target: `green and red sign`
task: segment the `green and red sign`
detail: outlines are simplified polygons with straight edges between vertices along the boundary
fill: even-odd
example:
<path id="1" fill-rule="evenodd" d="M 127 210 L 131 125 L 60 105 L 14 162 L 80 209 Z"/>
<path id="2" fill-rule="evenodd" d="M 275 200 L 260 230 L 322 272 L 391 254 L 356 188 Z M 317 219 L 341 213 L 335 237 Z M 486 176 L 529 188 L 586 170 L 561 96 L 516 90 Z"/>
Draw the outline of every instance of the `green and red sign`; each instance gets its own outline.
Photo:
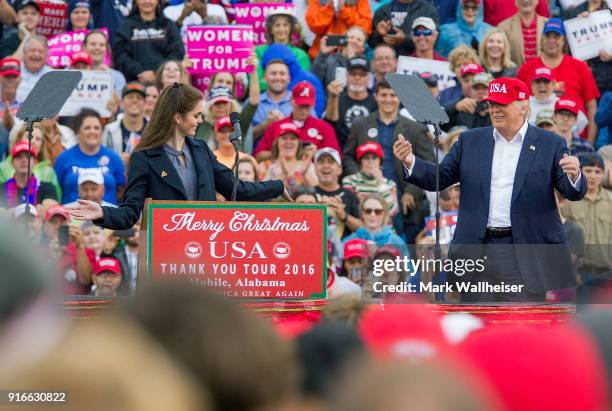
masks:
<path id="1" fill-rule="evenodd" d="M 230 297 L 253 299 L 323 299 L 326 295 L 326 208 L 321 205 L 293 205 L 269 203 L 261 204 L 237 203 L 153 203 L 147 207 L 147 278 L 155 280 L 178 278 L 186 278 L 197 284 L 213 288 Z"/>

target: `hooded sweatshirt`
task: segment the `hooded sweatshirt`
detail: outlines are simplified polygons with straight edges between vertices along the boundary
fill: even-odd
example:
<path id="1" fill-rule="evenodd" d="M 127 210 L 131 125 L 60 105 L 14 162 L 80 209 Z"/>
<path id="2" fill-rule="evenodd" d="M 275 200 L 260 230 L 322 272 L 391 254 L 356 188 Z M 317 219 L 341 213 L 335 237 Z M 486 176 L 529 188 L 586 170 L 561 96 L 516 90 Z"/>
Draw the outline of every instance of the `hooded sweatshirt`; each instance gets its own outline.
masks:
<path id="1" fill-rule="evenodd" d="M 291 90 L 295 84 L 301 81 L 307 81 L 315 87 L 316 95 L 315 111 L 318 117 L 321 118 L 325 110 L 326 105 L 325 92 L 319 79 L 312 73 L 302 69 L 293 53 L 287 46 L 280 44 L 271 44 L 264 54 L 261 63 L 262 67 L 266 67 L 269 62 L 275 60 L 283 60 L 288 67 L 290 76 L 289 90 Z"/>
<path id="2" fill-rule="evenodd" d="M 483 21 L 483 7 L 482 0 L 479 0 L 479 9 L 473 26 L 469 26 L 462 15 L 462 0 L 458 0 L 456 15 L 456 22 L 442 25 L 440 29 L 440 34 L 436 46 L 436 51 L 440 54 L 445 57 L 456 47 L 463 44 L 473 47 L 481 42 L 486 32 L 493 27 Z"/>
<path id="3" fill-rule="evenodd" d="M 155 70 L 164 62 L 172 59 L 182 61 L 185 52 L 178 28 L 175 23 L 168 19 L 158 10 L 156 17 L 150 21 L 145 21 L 141 18 L 137 8 L 134 8 L 132 14 L 122 22 L 114 36 L 113 47 L 113 58 L 117 69 L 125 74 L 127 82 L 137 80 L 138 74 L 148 70 Z"/>
<path id="4" fill-rule="evenodd" d="M 410 254 L 405 242 L 402 238 L 398 236 L 392 226 L 386 225 L 379 231 L 375 233 L 371 233 L 364 227 L 357 229 L 354 233 L 342 240 L 344 244 L 349 241 L 356 238 L 362 239 L 368 241 L 373 241 L 376 245 L 376 247 L 381 247 L 385 245 L 391 245 L 396 247 L 400 250 L 402 257 L 410 257 Z"/>

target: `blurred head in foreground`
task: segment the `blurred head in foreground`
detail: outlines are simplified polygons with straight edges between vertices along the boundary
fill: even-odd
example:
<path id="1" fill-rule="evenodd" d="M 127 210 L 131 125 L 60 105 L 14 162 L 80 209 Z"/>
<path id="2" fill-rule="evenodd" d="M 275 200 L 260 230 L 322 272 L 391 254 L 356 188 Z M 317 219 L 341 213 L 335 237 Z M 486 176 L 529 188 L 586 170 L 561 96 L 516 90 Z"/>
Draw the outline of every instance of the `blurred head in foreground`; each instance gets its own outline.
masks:
<path id="1" fill-rule="evenodd" d="M 1 381 L 3 389 L 21 389 L 25 387 L 37 391 L 50 392 L 60 391 L 69 393 L 67 403 L 60 406 L 61 410 L 116 411 L 201 411 L 210 410 L 205 391 L 191 376 L 138 326 L 122 318 L 92 320 L 84 322 L 73 328 L 53 351 L 35 366 L 19 373 L 7 381 Z M 58 403 L 38 404 L 36 410 L 58 410 Z"/>
<path id="2" fill-rule="evenodd" d="M 267 322 L 241 309 L 238 305 L 227 298 L 186 282 L 162 281 L 141 287 L 135 297 L 119 308 L 119 315 L 126 316 L 136 322 L 177 360 L 195 376 L 199 384 L 209 389 L 214 409 L 229 411 L 267 410 L 274 409 L 293 397 L 298 377 L 296 362 L 288 342 L 282 341 Z"/>

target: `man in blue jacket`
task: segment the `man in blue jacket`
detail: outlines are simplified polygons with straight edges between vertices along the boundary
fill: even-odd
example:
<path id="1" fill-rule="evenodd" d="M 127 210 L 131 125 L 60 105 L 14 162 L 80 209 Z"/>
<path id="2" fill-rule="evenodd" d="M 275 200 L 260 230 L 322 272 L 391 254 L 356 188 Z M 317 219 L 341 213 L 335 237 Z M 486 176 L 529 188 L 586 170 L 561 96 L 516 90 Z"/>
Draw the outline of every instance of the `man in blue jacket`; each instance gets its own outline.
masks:
<path id="1" fill-rule="evenodd" d="M 555 202 L 554 188 L 568 199 L 576 202 L 584 197 L 587 187 L 586 179 L 582 177 L 578 158 L 569 155 L 565 141 L 555 134 L 528 125 L 529 109 L 529 88 L 518 79 L 500 78 L 489 83 L 490 116 L 493 126 L 474 129 L 464 132 L 440 165 L 440 191 L 460 181 L 461 191 L 458 221 L 449 253 L 452 257 L 485 258 L 484 270 L 475 270 L 459 278 L 463 283 L 501 285 L 502 291 L 491 290 L 488 286 L 475 292 L 461 292 L 462 301 L 544 301 L 546 291 L 575 286 L 575 278 L 563 229 Z M 404 179 L 426 190 L 435 190 L 436 165 L 414 157 L 410 143 L 401 136 L 394 145 L 394 153 L 404 164 Z M 512 285 L 513 289 L 503 288 Z"/>

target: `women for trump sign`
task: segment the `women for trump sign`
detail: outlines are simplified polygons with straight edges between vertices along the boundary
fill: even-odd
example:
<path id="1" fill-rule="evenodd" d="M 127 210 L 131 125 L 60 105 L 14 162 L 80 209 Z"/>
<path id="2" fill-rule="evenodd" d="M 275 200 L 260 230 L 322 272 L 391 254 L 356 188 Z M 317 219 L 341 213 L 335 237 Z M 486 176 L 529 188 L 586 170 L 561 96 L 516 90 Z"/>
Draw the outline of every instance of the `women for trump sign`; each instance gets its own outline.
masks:
<path id="1" fill-rule="evenodd" d="M 251 26 L 233 25 L 223 26 L 189 26 L 187 32 L 187 52 L 192 63 L 191 73 L 206 73 L 225 72 L 236 73 L 253 71 L 253 67 L 247 64 L 248 57 L 254 52 L 253 31 Z"/>
<path id="2" fill-rule="evenodd" d="M 235 14 L 235 19 L 237 24 L 249 25 L 253 27 L 254 35 L 254 44 L 259 45 L 267 43 L 265 23 L 268 16 L 274 14 L 287 14 L 292 16 L 296 15 L 296 9 L 295 4 L 287 3 L 257 3 L 253 4 L 234 4 Z"/>
<path id="3" fill-rule="evenodd" d="M 146 278 L 156 280 L 185 278 L 196 284 L 212 288 L 229 297 L 252 299 L 321 299 L 326 297 L 326 207 L 321 205 L 290 205 L 275 203 L 184 203 L 159 201 L 148 203 L 145 237 L 147 241 L 146 264 Z"/>

